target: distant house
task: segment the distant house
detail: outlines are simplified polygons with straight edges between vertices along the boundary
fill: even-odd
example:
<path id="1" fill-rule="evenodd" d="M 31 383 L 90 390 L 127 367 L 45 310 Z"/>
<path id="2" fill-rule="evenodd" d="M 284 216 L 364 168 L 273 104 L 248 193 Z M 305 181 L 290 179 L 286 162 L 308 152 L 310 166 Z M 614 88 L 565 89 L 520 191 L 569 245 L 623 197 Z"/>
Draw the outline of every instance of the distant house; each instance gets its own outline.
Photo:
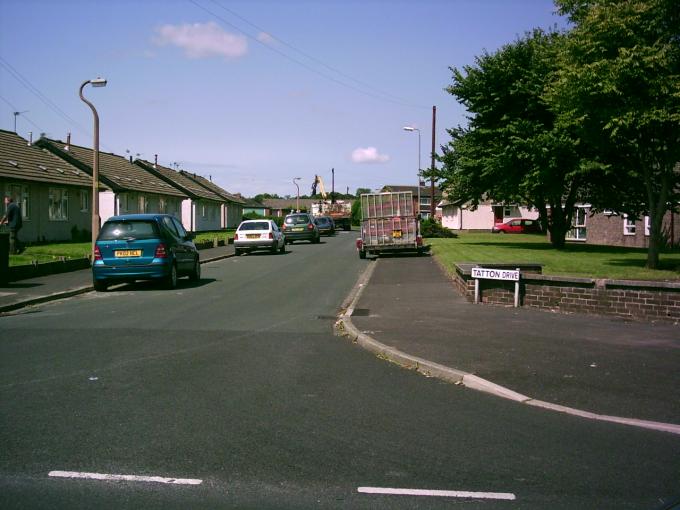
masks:
<path id="1" fill-rule="evenodd" d="M 256 214 L 260 216 L 270 216 L 270 209 L 262 203 L 257 201 L 253 199 L 244 198 L 237 194 L 241 199 L 242 197 L 244 201 L 243 210 L 244 215 L 251 213 Z"/>
<path id="2" fill-rule="evenodd" d="M 0 130 L 0 192 L 5 196 L 11 196 L 21 209 L 23 221 L 20 237 L 23 242 L 86 240 L 91 239 L 91 211 L 92 181 L 90 176 L 77 167 L 30 143 L 25 139 L 12 132 Z M 3 200 L 0 209 L 5 213 Z"/>
<path id="3" fill-rule="evenodd" d="M 576 206 L 572 222 L 572 228 L 566 239 L 574 241 L 581 241 L 587 244 L 641 248 L 648 248 L 650 235 L 650 216 L 644 215 L 639 218 L 631 218 L 624 214 L 609 210 L 601 212 L 593 212 L 589 203 Z M 668 212 L 664 216 L 662 231 L 668 246 L 680 246 L 680 214 Z"/>
<path id="4" fill-rule="evenodd" d="M 225 190 L 208 179 L 194 173 L 183 170 L 179 172 L 184 176 L 221 197 L 224 201 L 221 206 L 220 222 L 221 228 L 236 228 L 241 222 L 243 214 L 243 208 L 244 200 L 241 198 Z"/>
<path id="5" fill-rule="evenodd" d="M 414 208 L 417 212 L 419 210 L 423 219 L 431 217 L 431 187 L 427 186 L 420 186 L 420 208 L 418 208 L 418 186 L 392 185 L 386 185 L 381 188 L 381 192 L 412 192 L 414 204 Z M 434 191 L 435 211 L 435 217 L 440 218 L 442 212 L 439 206 L 442 199 L 442 191 L 438 188 L 435 187 Z"/>
<path id="6" fill-rule="evenodd" d="M 183 192 L 189 199 L 182 202 L 181 220 L 186 229 L 195 232 L 217 230 L 221 229 L 221 208 L 226 201 L 220 196 L 190 179 L 178 171 L 157 164 L 142 160 L 135 160 L 134 163 L 155 176 Z"/>
<path id="7" fill-rule="evenodd" d="M 501 223 L 515 218 L 538 219 L 539 215 L 538 211 L 529 208 L 529 207 L 517 204 L 507 204 L 497 203 L 489 200 L 481 202 L 473 211 L 470 202 L 455 200 L 446 197 L 441 201 L 442 217 L 442 226 L 452 230 L 467 231 L 481 231 L 490 232 L 495 223 Z"/>
<path id="8" fill-rule="evenodd" d="M 298 210 L 305 212 L 311 212 L 311 208 L 312 204 L 318 202 L 318 199 L 300 198 L 298 203 L 298 198 L 293 198 L 291 199 L 264 199 L 263 202 L 265 206 L 269 209 L 272 216 L 282 217 Z"/>
<path id="9" fill-rule="evenodd" d="M 100 193 L 100 217 L 102 223 L 113 215 L 136 213 L 169 213 L 180 219 L 182 201 L 187 199 L 188 195 L 123 157 L 110 153 L 100 152 L 99 163 L 99 180 L 109 189 Z M 43 137 L 35 143 L 44 148 L 63 160 L 70 163 L 88 174 L 92 175 L 93 149 L 86 148 Z"/>

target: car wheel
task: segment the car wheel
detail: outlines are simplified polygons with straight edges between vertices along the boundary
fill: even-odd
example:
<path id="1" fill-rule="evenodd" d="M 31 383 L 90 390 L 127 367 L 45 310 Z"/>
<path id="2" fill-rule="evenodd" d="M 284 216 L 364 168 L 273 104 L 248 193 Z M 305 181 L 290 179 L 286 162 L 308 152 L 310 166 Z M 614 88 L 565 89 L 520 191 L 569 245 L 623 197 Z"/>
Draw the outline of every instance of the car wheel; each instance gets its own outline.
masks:
<path id="1" fill-rule="evenodd" d="M 279 249 L 279 253 L 282 254 L 286 253 L 285 252 L 285 243 L 286 242 L 282 243 Z"/>
<path id="2" fill-rule="evenodd" d="M 237 256 L 241 255 L 242 251 L 241 249 L 237 248 L 235 248 L 235 255 Z"/>
<path id="3" fill-rule="evenodd" d="M 278 248 L 277 244 L 273 244 L 270 250 L 271 255 L 272 254 L 276 254 L 278 252 Z"/>
<path id="4" fill-rule="evenodd" d="M 197 256 L 195 261 L 193 270 L 190 275 L 190 279 L 193 281 L 199 281 L 201 278 L 201 265 L 199 257 Z"/>
<path id="5" fill-rule="evenodd" d="M 320 234 L 318 235 L 312 239 L 312 243 L 316 244 L 320 242 Z"/>
<path id="6" fill-rule="evenodd" d="M 96 292 L 104 292 L 106 291 L 108 287 L 108 283 L 106 281 L 93 279 L 93 286 Z"/>
<path id="7" fill-rule="evenodd" d="M 177 283 L 178 277 L 176 264 L 174 262 L 170 268 L 170 272 L 166 278 L 165 285 L 166 289 L 171 290 L 177 288 Z"/>

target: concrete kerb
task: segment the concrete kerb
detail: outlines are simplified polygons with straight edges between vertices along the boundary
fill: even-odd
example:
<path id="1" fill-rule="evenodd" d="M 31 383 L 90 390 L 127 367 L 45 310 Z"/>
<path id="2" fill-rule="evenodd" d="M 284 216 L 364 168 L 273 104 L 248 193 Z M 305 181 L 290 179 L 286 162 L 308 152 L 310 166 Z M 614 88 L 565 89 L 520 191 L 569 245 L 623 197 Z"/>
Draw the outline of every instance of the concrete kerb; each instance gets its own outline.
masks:
<path id="1" fill-rule="evenodd" d="M 378 341 L 357 329 L 352 322 L 351 316 L 378 263 L 376 258 L 361 275 L 350 293 L 343 303 L 342 308 L 334 327 L 336 335 L 346 337 L 377 356 L 428 377 L 435 377 L 445 381 L 514 401 L 519 403 L 593 420 L 620 424 L 680 435 L 680 425 L 637 419 L 603 415 L 542 401 L 521 394 L 470 373 L 465 372 L 408 354 Z"/>
<path id="2" fill-rule="evenodd" d="M 56 292 L 48 295 L 36 297 L 13 303 L 6 305 L 0 305 L 0 314 L 17 310 L 23 308 L 56 300 L 69 298 L 77 295 L 86 293 L 94 290 L 93 285 L 86 285 L 74 289 L 70 289 L 66 291 Z M 235 254 L 227 254 L 199 261 L 203 264 L 229 258 L 235 256 Z"/>

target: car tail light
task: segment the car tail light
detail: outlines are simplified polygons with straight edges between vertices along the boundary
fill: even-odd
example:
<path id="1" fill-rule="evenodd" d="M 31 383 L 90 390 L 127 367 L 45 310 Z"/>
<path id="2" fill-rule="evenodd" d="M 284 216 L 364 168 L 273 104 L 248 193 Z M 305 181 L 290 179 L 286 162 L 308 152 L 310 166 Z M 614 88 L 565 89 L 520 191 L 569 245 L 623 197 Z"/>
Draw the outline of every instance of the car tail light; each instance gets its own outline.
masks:
<path id="1" fill-rule="evenodd" d="M 167 252 L 166 247 L 164 243 L 159 243 L 156 248 L 154 256 L 154 258 L 167 258 Z"/>
<path id="2" fill-rule="evenodd" d="M 307 228 L 310 230 L 313 230 L 314 228 L 314 224 L 310 223 Z"/>
<path id="3" fill-rule="evenodd" d="M 271 239 L 275 239 L 274 238 L 273 232 L 269 232 L 268 236 L 270 240 Z"/>
<path id="4" fill-rule="evenodd" d="M 239 233 L 235 233 L 234 236 L 234 240 L 238 240 L 239 239 L 238 234 Z"/>
<path id="5" fill-rule="evenodd" d="M 99 247 L 95 245 L 94 252 L 94 259 L 97 260 L 103 260 Z"/>

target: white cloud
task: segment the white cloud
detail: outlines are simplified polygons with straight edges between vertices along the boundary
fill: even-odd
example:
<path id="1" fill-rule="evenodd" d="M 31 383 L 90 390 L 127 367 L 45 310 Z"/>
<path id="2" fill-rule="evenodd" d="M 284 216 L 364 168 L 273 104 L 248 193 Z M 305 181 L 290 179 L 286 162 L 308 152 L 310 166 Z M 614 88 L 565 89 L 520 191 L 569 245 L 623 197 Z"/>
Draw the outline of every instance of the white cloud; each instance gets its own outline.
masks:
<path id="1" fill-rule="evenodd" d="M 209 22 L 204 24 L 200 23 L 177 25 L 164 25 L 156 29 L 157 35 L 153 40 L 158 46 L 172 45 L 183 49 L 186 56 L 190 58 L 204 58 L 216 56 L 222 56 L 226 58 L 234 58 L 243 56 L 248 50 L 247 40 L 244 36 L 232 34 L 225 31 L 214 22 Z"/>
<path id="2" fill-rule="evenodd" d="M 366 163 L 370 164 L 375 163 L 384 163 L 389 161 L 390 157 L 385 154 L 380 154 L 375 147 L 367 147 L 365 148 L 359 148 L 355 149 L 352 153 L 351 158 L 354 163 Z"/>

